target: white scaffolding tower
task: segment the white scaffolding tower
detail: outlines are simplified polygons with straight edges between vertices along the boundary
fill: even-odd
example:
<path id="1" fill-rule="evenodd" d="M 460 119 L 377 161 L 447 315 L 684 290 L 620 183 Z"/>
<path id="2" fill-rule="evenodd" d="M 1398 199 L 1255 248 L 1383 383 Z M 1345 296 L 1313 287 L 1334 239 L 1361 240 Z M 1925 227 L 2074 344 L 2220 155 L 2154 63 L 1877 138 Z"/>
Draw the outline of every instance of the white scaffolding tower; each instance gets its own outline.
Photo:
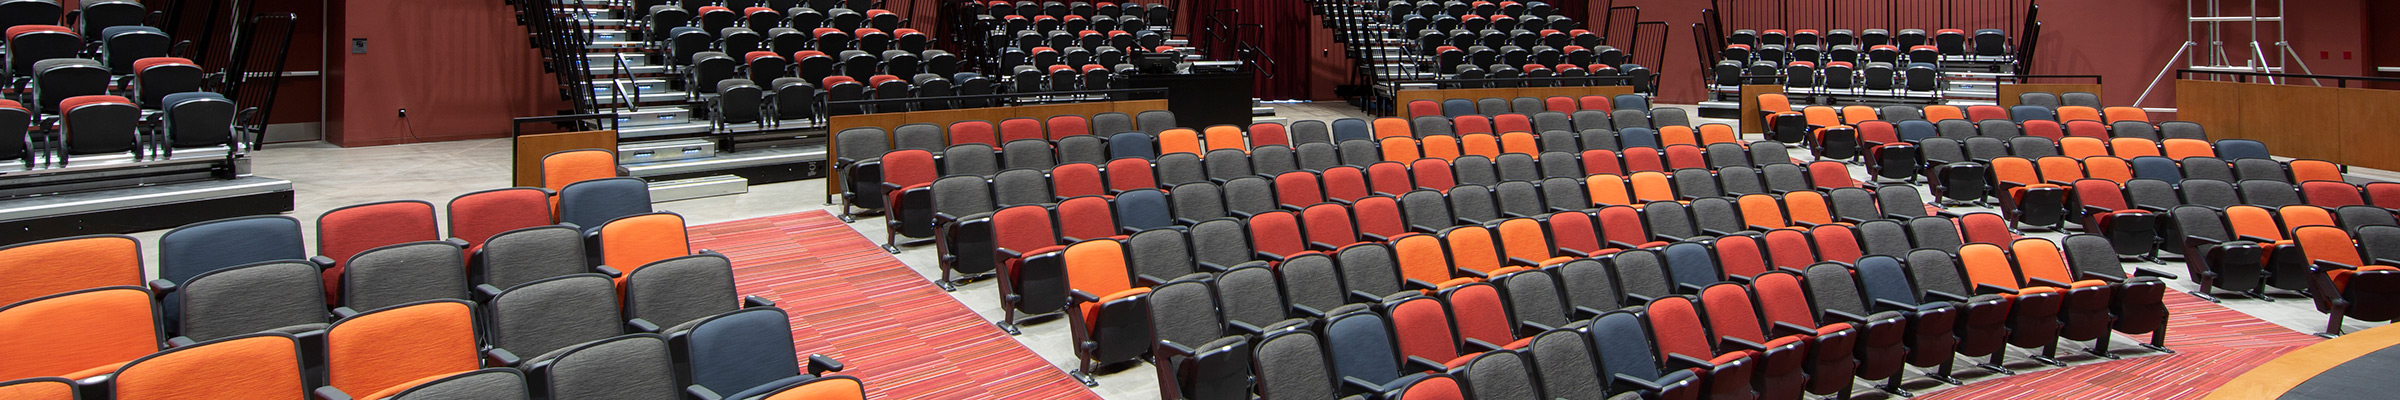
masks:
<path id="1" fill-rule="evenodd" d="M 2187 39 L 2162 67 L 2159 73 L 2136 101 L 2135 106 L 2142 106 L 2176 68 L 2179 58 L 2186 70 L 2217 72 L 2286 73 L 2286 65 L 2295 65 L 2305 74 L 2313 74 L 2287 39 L 2285 0 L 2249 0 L 2248 15 L 2227 15 L 2223 7 L 2224 0 L 2184 0 L 2187 10 Z M 2226 52 L 2225 23 L 2246 23 L 2249 27 L 2247 57 L 2237 61 Z M 2283 83 L 2281 78 L 2269 76 L 2260 80 L 2267 83 Z M 2264 34 L 2271 32 L 2273 49 L 2269 51 Z M 2314 79 L 2310 79 L 2311 84 L 2322 85 Z M 2272 8 L 2273 15 L 2266 15 L 2268 8 Z M 2169 109 L 2156 109 L 2160 111 L 2173 111 Z"/>

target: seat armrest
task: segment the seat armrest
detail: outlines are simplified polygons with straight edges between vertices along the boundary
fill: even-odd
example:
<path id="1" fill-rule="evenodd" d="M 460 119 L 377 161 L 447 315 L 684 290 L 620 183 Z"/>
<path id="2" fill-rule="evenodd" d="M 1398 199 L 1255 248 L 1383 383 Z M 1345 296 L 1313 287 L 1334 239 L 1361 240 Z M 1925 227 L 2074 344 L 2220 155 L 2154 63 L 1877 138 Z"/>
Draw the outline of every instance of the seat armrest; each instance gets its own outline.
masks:
<path id="1" fill-rule="evenodd" d="M 1679 283 L 1675 286 L 1680 290 L 1690 293 L 1698 293 L 1705 290 L 1705 287 L 1689 283 Z"/>
<path id="2" fill-rule="evenodd" d="M 1691 368 L 1705 370 L 1713 368 L 1716 365 L 1706 360 L 1699 359 L 1695 357 L 1679 353 L 1671 353 L 1664 362 L 1669 368 L 1676 369 L 1682 369 Z"/>
<path id="3" fill-rule="evenodd" d="M 1408 289 L 1428 291 L 1438 290 L 1438 285 L 1434 283 L 1431 283 L 1416 279 L 1404 279 L 1402 286 L 1403 289 Z"/>
<path id="4" fill-rule="evenodd" d="M 1577 258 L 1588 258 L 1592 256 L 1591 254 L 1580 250 L 1565 248 L 1556 248 L 1555 251 L 1559 253 Z"/>
<path id="5" fill-rule="evenodd" d="M 317 400 L 352 400 L 353 398 L 341 390 L 332 386 L 320 386 L 311 391 L 312 397 Z"/>
<path id="6" fill-rule="evenodd" d="M 346 318 L 360 314 L 361 313 L 349 307 L 337 307 L 330 310 L 336 320 Z"/>
<path id="7" fill-rule="evenodd" d="M 1101 297 L 1079 289 L 1069 289 L 1068 293 L 1070 305 L 1082 303 L 1098 302 Z"/>
<path id="8" fill-rule="evenodd" d="M 501 294 L 503 290 L 495 286 L 488 284 L 477 284 L 472 287 L 475 297 L 480 301 L 487 301 Z"/>
<path id="9" fill-rule="evenodd" d="M 1326 316 L 1326 311 L 1317 309 L 1310 306 L 1299 304 L 1289 304 L 1289 308 L 1291 312 L 1295 313 L 1307 318 L 1322 318 Z"/>
<path id="10" fill-rule="evenodd" d="M 1613 381 L 1618 384 L 1632 385 L 1642 392 L 1649 394 L 1654 394 L 1665 389 L 1664 387 L 1653 381 L 1642 379 L 1621 373 L 1612 375 Z"/>
<path id="11" fill-rule="evenodd" d="M 1508 257 L 1508 262 L 1513 266 L 1536 267 L 1540 265 L 1540 261 L 1526 259 L 1518 257 Z"/>
<path id="12" fill-rule="evenodd" d="M 1624 297 L 1634 300 L 1634 303 L 1646 304 L 1657 299 L 1648 295 L 1629 293 L 1624 294 Z"/>
<path id="13" fill-rule="evenodd" d="M 1408 374 L 1430 372 L 1442 372 L 1448 370 L 1445 364 L 1418 356 L 1409 356 L 1403 360 L 1402 371 L 1404 374 Z"/>
<path id="14" fill-rule="evenodd" d="M 691 399 L 702 400 L 721 400 L 722 396 L 700 385 L 695 384 L 686 386 L 684 390 L 685 394 L 689 395 Z"/>
<path id="15" fill-rule="evenodd" d="M 1976 294 L 2010 294 L 2012 295 L 2020 293 L 2017 289 L 2012 289 L 1989 284 L 1984 284 L 1980 283 L 1976 285 Z"/>
<path id="16" fill-rule="evenodd" d="M 2177 275 L 2160 270 L 2146 267 L 2136 266 L 2134 269 L 2133 276 L 2138 277 L 2150 277 L 2173 280 L 2174 279 L 2180 279 Z"/>
<path id="17" fill-rule="evenodd" d="M 1842 310 L 1826 309 L 1823 315 L 1825 319 L 1835 322 L 1848 323 L 1861 326 L 1868 321 L 1865 317 L 1850 313 Z"/>
<path id="18" fill-rule="evenodd" d="M 1766 350 L 1763 344 L 1729 336 L 1720 336 L 1719 343 L 1726 347 L 1754 351 L 1762 351 Z"/>
<path id="19" fill-rule="evenodd" d="M 775 307 L 776 303 L 769 299 L 763 297 L 751 295 L 753 296 L 743 296 L 744 303 L 743 308 L 770 307 Z"/>
<path id="20" fill-rule="evenodd" d="M 1605 313 L 1604 311 L 1598 310 L 1583 306 L 1574 306 L 1572 312 L 1573 316 L 1575 320 L 1582 320 L 1595 318 Z"/>
<path id="21" fill-rule="evenodd" d="M 1459 275 L 1463 275 L 1466 277 L 1470 277 L 1478 279 L 1488 279 L 1489 277 L 1488 272 L 1462 268 L 1454 268 L 1452 270 Z"/>
<path id="22" fill-rule="evenodd" d="M 321 270 L 326 270 L 338 265 L 337 261 L 325 256 L 312 256 L 307 260 L 311 263 L 316 265 Z"/>
<path id="23" fill-rule="evenodd" d="M 1798 325 L 1793 323 L 1781 321 L 1776 321 L 1771 326 L 1772 330 L 1771 334 L 1779 336 L 1790 336 L 1795 335 L 1808 336 L 1812 336 L 1817 333 L 1816 329 Z"/>
<path id="24" fill-rule="evenodd" d="M 613 279 L 622 277 L 624 274 L 619 270 L 613 267 L 606 265 L 598 265 L 593 267 L 594 272 L 607 276 Z"/>
<path id="25" fill-rule="evenodd" d="M 1519 321 L 1517 328 L 1516 336 L 1521 337 L 1530 337 L 1537 334 L 1557 329 L 1557 328 L 1536 322 L 1532 321 Z"/>
<path id="26" fill-rule="evenodd" d="M 147 282 L 148 288 L 153 292 L 154 296 L 162 296 L 175 291 L 179 288 L 174 282 L 163 279 L 154 279 Z"/>
<path id="27" fill-rule="evenodd" d="M 1351 398 L 1362 395 L 1382 393 L 1383 387 L 1375 383 L 1368 382 L 1358 378 L 1349 376 L 1345 376 L 1341 378 L 1341 384 L 1337 391 L 1338 396 L 1344 398 Z"/>
<path id="28" fill-rule="evenodd" d="M 1186 346 L 1165 340 L 1159 340 L 1154 343 L 1154 350 L 1153 359 L 1162 364 L 1174 359 L 1179 358 L 1191 357 L 1196 351 Z"/>
<path id="29" fill-rule="evenodd" d="M 1206 261 L 1195 261 L 1194 265 L 1201 271 L 1220 274 L 1229 270 L 1229 267 Z"/>
<path id="30" fill-rule="evenodd" d="M 654 323 L 641 318 L 634 318 L 626 321 L 626 327 L 631 331 L 641 333 L 655 333 L 659 332 L 663 329 Z"/>
<path id="31" fill-rule="evenodd" d="M 842 371 L 845 367 L 843 363 L 828 356 L 817 354 L 810 354 L 807 359 L 807 372 L 812 375 L 822 375 L 828 372 L 837 372 Z"/>
<path id="32" fill-rule="evenodd" d="M 1881 311 L 1913 311 L 1917 309 L 1916 305 L 1907 304 L 1887 299 L 1876 299 L 1874 305 Z M 1854 314 L 1850 317 L 1856 317 Z M 1844 315 L 1848 315 L 1846 312 Z"/>
<path id="33" fill-rule="evenodd" d="M 1469 350 L 1473 352 L 1495 352 L 1505 350 L 1499 345 L 1495 344 L 1475 338 L 1466 338 L 1462 340 L 1465 350 Z"/>
<path id="34" fill-rule="evenodd" d="M 1364 303 L 1371 304 L 1380 302 L 1383 297 L 1374 294 L 1358 290 L 1349 290 L 1347 295 L 1352 303 Z"/>
<path id="35" fill-rule="evenodd" d="M 1249 335 L 1253 336 L 1265 333 L 1262 328 L 1246 322 L 1229 320 L 1226 325 L 1245 335 Z"/>
<path id="36" fill-rule="evenodd" d="M 1960 303 L 1968 302 L 1969 298 L 1952 293 L 1936 291 L 1923 291 L 1925 297 Z"/>
<path id="37" fill-rule="evenodd" d="M 1332 244 L 1312 240 L 1308 242 L 1308 246 L 1309 250 L 1329 252 L 1339 249 L 1339 246 Z"/>
<path id="38" fill-rule="evenodd" d="M 1358 235 L 1373 242 L 1386 242 L 1392 239 L 1391 238 L 1379 234 L 1367 232 L 1359 232 Z"/>
<path id="39" fill-rule="evenodd" d="M 2069 284 L 2064 282 L 2060 282 L 2044 278 L 2034 277 L 2026 278 L 2029 282 L 2041 285 L 2063 289 L 2073 287 Z"/>
<path id="40" fill-rule="evenodd" d="M 483 355 L 488 365 L 512 367 L 516 367 L 523 360 L 517 356 L 505 349 L 499 348 L 491 348 L 484 350 Z"/>
<path id="41" fill-rule="evenodd" d="M 2312 264 L 2315 270 L 2320 273 L 2336 270 L 2355 270 L 2359 267 L 2338 262 L 2323 260 L 2315 260 Z"/>
<path id="42" fill-rule="evenodd" d="M 1135 282 L 1138 287 L 1153 287 L 1158 286 L 1166 282 L 1167 280 L 1147 274 L 1137 274 L 1135 277 Z"/>
<path id="43" fill-rule="evenodd" d="M 197 341 L 185 336 L 175 336 L 166 341 L 168 348 L 178 348 L 197 344 Z"/>
<path id="44" fill-rule="evenodd" d="M 2245 240 L 2255 242 L 2261 245 L 2271 245 L 2277 241 L 2253 235 L 2239 235 L 2236 237 L 2240 240 Z"/>

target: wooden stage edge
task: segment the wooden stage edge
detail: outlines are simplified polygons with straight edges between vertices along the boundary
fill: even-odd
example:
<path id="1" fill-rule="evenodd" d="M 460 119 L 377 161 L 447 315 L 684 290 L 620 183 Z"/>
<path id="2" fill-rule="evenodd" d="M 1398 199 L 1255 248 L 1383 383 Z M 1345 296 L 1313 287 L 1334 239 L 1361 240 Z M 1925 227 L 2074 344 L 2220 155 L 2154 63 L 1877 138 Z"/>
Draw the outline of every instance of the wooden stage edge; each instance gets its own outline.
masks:
<path id="1" fill-rule="evenodd" d="M 996 122 L 1011 118 L 1033 118 L 1042 119 L 1062 115 L 1081 115 L 1086 117 L 1109 112 L 1121 112 L 1131 115 L 1144 111 L 1169 109 L 1167 99 L 1153 99 L 996 107 L 833 116 L 827 123 L 827 133 L 836 135 L 847 129 L 870 127 L 883 129 L 888 144 L 891 134 L 898 126 L 916 123 L 931 123 L 946 128 L 954 122 L 978 120 Z M 829 167 L 826 172 L 828 199 L 842 192 L 840 171 Z M 826 160 L 829 164 L 840 157 L 837 141 L 828 136 Z M 1102 136 L 1119 132 L 1094 132 Z"/>
<path id="2" fill-rule="evenodd" d="M 2387 325 L 2352 333 L 2305 347 L 2283 355 L 2258 366 L 2228 382 L 2208 395 L 2205 399 L 2215 400 L 2246 399 L 2266 399 L 2279 397 L 2303 383 L 2333 368 L 2367 354 L 2400 344 L 2400 325 Z"/>

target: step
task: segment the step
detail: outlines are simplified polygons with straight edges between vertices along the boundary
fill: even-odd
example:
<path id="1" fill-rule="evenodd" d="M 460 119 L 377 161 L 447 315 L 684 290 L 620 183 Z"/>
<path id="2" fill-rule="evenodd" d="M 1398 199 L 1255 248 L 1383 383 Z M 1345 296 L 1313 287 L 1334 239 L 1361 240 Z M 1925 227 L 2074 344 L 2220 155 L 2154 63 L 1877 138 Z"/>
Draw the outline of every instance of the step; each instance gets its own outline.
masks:
<path id="1" fill-rule="evenodd" d="M 655 182 L 649 182 L 649 196 L 652 202 L 661 202 L 702 198 L 747 193 L 749 185 L 748 179 L 735 175 L 718 175 L 703 177 Z"/>
<path id="2" fill-rule="evenodd" d="M 1251 114 L 1254 118 L 1256 117 L 1271 116 L 1275 115 L 1275 109 L 1271 107 L 1251 107 Z"/>
<path id="3" fill-rule="evenodd" d="M 1292 122 L 1289 118 L 1277 116 L 1259 116 L 1253 118 L 1253 124 L 1262 123 L 1274 123 L 1288 125 Z"/>
<path id="4" fill-rule="evenodd" d="M 646 42 L 634 41 L 599 41 L 595 40 L 585 47 L 588 50 L 601 50 L 606 49 L 629 50 L 641 49 L 645 47 Z"/>
<path id="5" fill-rule="evenodd" d="M 675 175 L 807 162 L 826 160 L 826 148 L 821 144 L 799 146 L 747 149 L 732 153 L 720 153 L 714 156 L 682 160 L 624 164 L 630 175 L 642 177 Z"/>
<path id="6" fill-rule="evenodd" d="M 712 126 L 706 121 L 690 121 L 685 123 L 652 125 L 635 127 L 624 127 L 619 130 L 619 141 L 626 141 L 647 138 L 692 134 L 709 132 Z"/>
<path id="7" fill-rule="evenodd" d="M 662 91 L 660 92 L 643 92 L 631 97 L 632 102 L 645 104 L 654 103 L 682 103 L 689 97 L 685 91 Z M 603 94 L 595 97 L 599 103 L 605 105 L 620 105 L 626 99 L 620 96 L 611 96 Z"/>
<path id="8" fill-rule="evenodd" d="M 667 80 L 660 78 L 618 78 L 594 80 L 593 95 L 600 97 L 611 97 L 611 93 L 622 88 L 630 94 L 637 95 L 648 95 L 656 93 L 662 93 L 670 91 Z M 647 98 L 638 101 L 654 101 Z"/>
<path id="9" fill-rule="evenodd" d="M 652 162 L 678 160 L 714 156 L 717 152 L 717 141 L 702 139 L 676 139 L 671 140 L 625 143 L 618 145 L 619 163 L 628 163 Z"/>
<path id="10" fill-rule="evenodd" d="M 622 29 L 593 29 L 585 31 L 585 37 L 595 42 L 620 42 L 633 41 L 631 33 Z"/>
<path id="11" fill-rule="evenodd" d="M 617 110 L 619 125 L 623 127 L 631 127 L 665 125 L 681 124 L 691 121 L 692 113 L 687 107 L 677 106 L 655 106 L 651 107 L 643 107 L 639 111 L 625 110 Z"/>

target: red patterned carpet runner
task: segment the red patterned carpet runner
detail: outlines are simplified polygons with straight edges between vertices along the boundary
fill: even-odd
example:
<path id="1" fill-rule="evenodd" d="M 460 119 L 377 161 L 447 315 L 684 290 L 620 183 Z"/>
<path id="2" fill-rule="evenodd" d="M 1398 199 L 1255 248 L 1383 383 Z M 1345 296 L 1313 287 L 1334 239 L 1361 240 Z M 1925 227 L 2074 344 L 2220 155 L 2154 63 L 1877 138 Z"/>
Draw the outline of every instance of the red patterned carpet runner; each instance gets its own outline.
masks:
<path id="1" fill-rule="evenodd" d="M 739 292 L 771 299 L 791 314 L 796 347 L 802 354 L 827 354 L 847 364 L 842 374 L 861 377 L 871 399 L 1099 399 L 1095 394 L 998 329 L 871 242 L 826 212 L 813 211 L 690 227 L 692 248 L 718 251 L 732 258 Z"/>
<path id="2" fill-rule="evenodd" d="M 2278 356 L 2325 339 L 2299 332 L 2181 293 L 2170 292 L 2165 299 L 2171 314 L 2167 345 L 2178 354 L 2160 354 L 2133 346 L 2118 346 L 2117 354 L 2133 357 L 2122 360 L 2034 370 L 2009 377 L 1975 382 L 1916 397 L 1923 400 L 2039 397 L 2065 399 L 2199 399 L 2239 375 Z M 2083 344 L 2062 344 L 2061 356 L 2072 353 L 2067 348 L 2080 348 Z M 2134 339 L 2148 340 L 2147 334 Z"/>

